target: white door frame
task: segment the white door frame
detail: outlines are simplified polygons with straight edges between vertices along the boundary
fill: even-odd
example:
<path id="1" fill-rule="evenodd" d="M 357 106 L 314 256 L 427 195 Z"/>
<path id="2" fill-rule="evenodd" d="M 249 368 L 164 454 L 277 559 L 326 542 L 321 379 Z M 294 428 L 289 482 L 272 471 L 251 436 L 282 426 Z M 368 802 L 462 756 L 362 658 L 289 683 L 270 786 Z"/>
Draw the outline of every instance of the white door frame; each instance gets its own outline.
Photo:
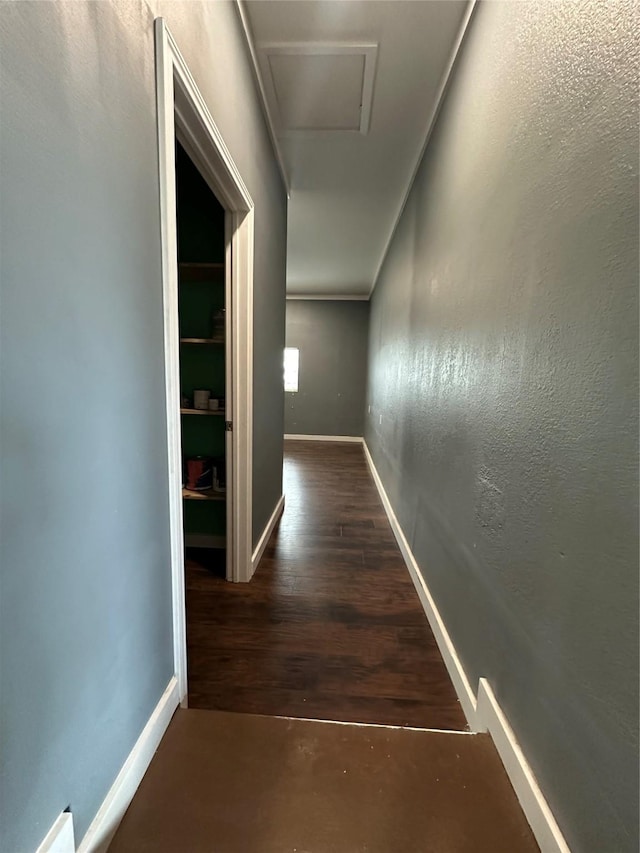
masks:
<path id="1" fill-rule="evenodd" d="M 177 240 L 175 166 L 175 144 L 176 134 L 226 211 L 227 379 L 227 420 L 233 424 L 227 443 L 227 546 L 231 555 L 228 580 L 249 582 L 252 572 L 253 289 L 254 207 L 251 197 L 197 86 L 164 20 L 158 17 L 155 21 L 159 167 L 160 189 L 166 398 L 174 651 L 174 662 L 181 703 L 186 704 L 187 685 L 180 403 Z"/>

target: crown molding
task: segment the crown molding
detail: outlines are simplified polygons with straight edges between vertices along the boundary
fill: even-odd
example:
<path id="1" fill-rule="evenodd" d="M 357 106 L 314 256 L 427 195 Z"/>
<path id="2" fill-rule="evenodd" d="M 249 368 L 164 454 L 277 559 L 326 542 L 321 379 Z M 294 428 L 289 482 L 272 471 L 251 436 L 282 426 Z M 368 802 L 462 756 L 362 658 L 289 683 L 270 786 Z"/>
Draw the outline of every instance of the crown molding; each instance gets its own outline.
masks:
<path id="1" fill-rule="evenodd" d="M 372 296 L 383 265 L 385 261 L 412 189 L 429 142 L 451 78 L 452 72 L 475 10 L 478 0 L 469 0 L 465 14 L 461 24 L 447 65 L 441 80 L 434 106 L 429 117 L 424 141 L 417 158 L 396 216 L 393 226 L 386 243 L 368 296 Z"/>
<path id="2" fill-rule="evenodd" d="M 286 295 L 286 301 L 369 301 L 370 297 L 368 294 L 325 294 L 319 293 L 299 294 L 291 293 Z"/>
<path id="3" fill-rule="evenodd" d="M 258 61 L 257 53 L 248 14 L 244 0 L 234 0 L 250 55 L 255 81 L 259 91 L 261 104 L 272 145 L 286 193 L 289 199 L 291 190 L 283 155 L 278 141 L 273 118 L 269 109 L 265 87 Z"/>

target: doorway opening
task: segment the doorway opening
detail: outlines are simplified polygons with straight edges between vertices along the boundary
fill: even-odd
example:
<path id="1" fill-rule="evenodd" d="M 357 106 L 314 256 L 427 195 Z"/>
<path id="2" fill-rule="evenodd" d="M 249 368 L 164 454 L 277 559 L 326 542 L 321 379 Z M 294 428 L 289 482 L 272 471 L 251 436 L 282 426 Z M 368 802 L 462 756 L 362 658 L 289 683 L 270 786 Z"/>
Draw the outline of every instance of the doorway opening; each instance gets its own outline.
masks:
<path id="1" fill-rule="evenodd" d="M 176 141 L 176 209 L 178 248 L 178 279 L 181 442 L 183 473 L 183 535 L 187 557 L 200 555 L 213 572 L 231 580 L 233 573 L 232 561 L 226 559 L 226 398 L 226 338 L 225 212 L 180 143 Z"/>
<path id="2" fill-rule="evenodd" d="M 250 195 L 218 129 L 163 18 L 155 21 L 157 102 L 163 284 L 168 471 L 174 653 L 174 665 L 181 704 L 187 703 L 185 587 L 185 545 L 225 545 L 225 574 L 228 581 L 249 581 L 253 572 L 252 547 L 253 254 L 254 206 Z M 176 172 L 177 156 L 187 170 L 193 169 L 218 206 L 215 216 L 224 221 L 223 258 L 218 236 L 212 234 L 216 258 L 179 256 Z M 206 489 L 207 479 L 198 482 L 198 465 L 185 465 L 183 461 L 200 456 L 211 461 L 211 490 Z M 195 400 L 195 391 L 207 391 L 225 415 L 216 415 L 214 409 L 200 409 L 207 395 L 198 395 L 199 406 Z M 196 347 L 210 349 L 208 369 L 197 363 Z M 223 436 L 205 433 L 204 425 L 213 421 L 224 425 Z M 195 506 L 218 503 L 227 509 L 216 517 L 215 511 Z M 208 492 L 205 497 L 185 496 L 183 489 L 190 484 L 189 492 Z M 225 356 L 215 368 L 214 346 Z M 208 343 L 187 343 L 180 338 L 208 339 Z M 186 304 L 180 288 L 190 288 Z"/>

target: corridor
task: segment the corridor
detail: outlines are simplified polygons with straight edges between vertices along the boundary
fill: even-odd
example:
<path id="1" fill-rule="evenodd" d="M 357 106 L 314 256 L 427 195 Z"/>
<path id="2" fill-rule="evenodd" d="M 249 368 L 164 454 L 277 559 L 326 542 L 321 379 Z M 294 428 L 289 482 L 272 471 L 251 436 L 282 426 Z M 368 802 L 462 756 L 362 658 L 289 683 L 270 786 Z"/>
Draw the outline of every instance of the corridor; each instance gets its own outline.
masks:
<path id="1" fill-rule="evenodd" d="M 287 507 L 250 585 L 226 583 L 204 552 L 187 563 L 189 710 L 178 710 L 109 849 L 110 853 L 212 853 L 283 853 L 289 851 L 324 853 L 534 853 L 538 848 L 489 735 L 469 733 L 446 670 L 381 505 L 359 444 L 292 440 L 285 443 L 284 488 Z"/>
<path id="2" fill-rule="evenodd" d="M 466 721 L 419 600 L 392 533 L 359 444 L 291 440 L 285 443 L 284 482 L 285 512 L 250 585 L 227 583 L 216 575 L 205 553 L 187 562 L 187 622 L 189 701 L 191 708 L 318 719 L 457 730 L 466 730 Z"/>
<path id="3" fill-rule="evenodd" d="M 467 853 L 529 853 L 535 842 L 546 853 L 636 853 L 639 849 L 639 473 L 640 100 L 637 0 L 486 2 L 479 0 L 258 0 L 17 3 L 0 0 L 0 522 L 2 778 L 0 785 L 0 852 L 105 853 L 124 814 L 112 853 Z"/>

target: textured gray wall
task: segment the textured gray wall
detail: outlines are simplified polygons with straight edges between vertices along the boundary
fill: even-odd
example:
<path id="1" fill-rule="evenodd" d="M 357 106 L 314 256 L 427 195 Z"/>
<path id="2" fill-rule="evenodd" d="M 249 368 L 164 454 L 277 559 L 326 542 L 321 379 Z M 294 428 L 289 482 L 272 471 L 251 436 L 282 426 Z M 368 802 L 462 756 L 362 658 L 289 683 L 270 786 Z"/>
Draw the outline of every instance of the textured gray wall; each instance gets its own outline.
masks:
<path id="1" fill-rule="evenodd" d="M 573 850 L 593 853 L 637 851 L 638 621 L 638 412 L 638 179 L 637 20 L 634 2 L 592 3 L 479 3 L 445 103 L 374 293 L 371 318 L 367 441 L 393 505 L 473 683 L 482 675 L 490 679 Z"/>
<path id="2" fill-rule="evenodd" d="M 285 394 L 285 434 L 301 434 L 363 436 L 367 365 L 369 303 L 365 301 L 344 301 L 288 300 L 286 311 L 286 346 L 300 348 L 299 392 Z"/>
<path id="3" fill-rule="evenodd" d="M 1 264 L 0 268 L 1 424 L 1 635 L 0 850 L 15 853 L 34 851 L 58 814 L 70 804 L 80 840 L 173 673 L 168 523 L 161 274 L 154 65 L 153 14 L 145 3 L 72 3 L 1 3 L 0 8 L 1 103 L 0 144 Z M 284 340 L 285 198 L 273 160 L 233 4 L 216 2 L 205 7 L 188 3 L 194 22 L 175 33 L 256 203 L 256 461 L 256 526 L 260 531 L 281 492 L 282 395 L 281 356 Z"/>

